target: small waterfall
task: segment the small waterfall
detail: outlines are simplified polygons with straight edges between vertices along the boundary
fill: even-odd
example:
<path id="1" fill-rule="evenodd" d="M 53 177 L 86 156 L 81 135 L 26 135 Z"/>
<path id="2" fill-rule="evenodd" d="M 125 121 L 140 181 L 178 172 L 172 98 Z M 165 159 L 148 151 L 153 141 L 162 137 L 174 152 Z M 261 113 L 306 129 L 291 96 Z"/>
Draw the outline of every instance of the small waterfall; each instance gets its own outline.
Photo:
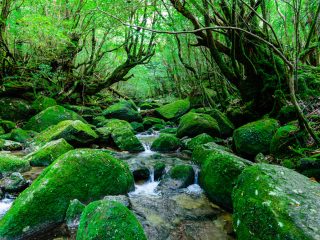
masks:
<path id="1" fill-rule="evenodd" d="M 10 208 L 13 203 L 14 199 L 11 198 L 7 196 L 5 196 L 5 198 L 1 200 L 0 201 L 0 220 Z"/>
<path id="2" fill-rule="evenodd" d="M 200 171 L 198 167 L 194 166 L 193 168 L 195 173 L 195 177 L 194 184 L 191 185 L 187 187 L 187 193 L 195 195 L 200 195 L 203 191 L 200 186 L 199 183 L 199 173 Z"/>

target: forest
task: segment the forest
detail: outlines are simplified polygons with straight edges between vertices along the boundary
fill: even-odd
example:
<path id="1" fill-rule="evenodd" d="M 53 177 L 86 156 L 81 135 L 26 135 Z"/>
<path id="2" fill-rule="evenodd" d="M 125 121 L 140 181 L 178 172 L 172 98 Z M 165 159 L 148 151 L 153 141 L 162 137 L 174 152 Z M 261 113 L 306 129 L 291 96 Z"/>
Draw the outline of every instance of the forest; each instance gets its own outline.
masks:
<path id="1" fill-rule="evenodd" d="M 320 0 L 35 0 L 0 0 L 0 240 L 255 240 L 320 240 Z"/>

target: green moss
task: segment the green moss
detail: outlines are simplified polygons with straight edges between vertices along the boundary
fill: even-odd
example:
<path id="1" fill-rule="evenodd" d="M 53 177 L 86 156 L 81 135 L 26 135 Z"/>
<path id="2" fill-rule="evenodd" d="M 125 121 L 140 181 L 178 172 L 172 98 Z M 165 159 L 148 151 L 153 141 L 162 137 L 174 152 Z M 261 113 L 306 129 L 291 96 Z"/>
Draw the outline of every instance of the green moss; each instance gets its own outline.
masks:
<path id="1" fill-rule="evenodd" d="M 176 135 L 177 131 L 177 128 L 164 128 L 166 129 L 162 129 L 161 128 L 160 133 L 164 133 Z"/>
<path id="2" fill-rule="evenodd" d="M 236 149 L 238 153 L 250 156 L 254 156 L 259 153 L 268 154 L 269 152 L 271 140 L 273 136 L 277 130 L 279 126 L 278 122 L 273 119 L 265 119 L 249 123 L 235 130 L 233 136 Z"/>
<path id="3" fill-rule="evenodd" d="M 71 200 L 67 210 L 65 220 L 68 226 L 70 225 L 71 226 L 75 224 L 75 222 L 80 220 L 81 215 L 85 208 L 85 205 L 80 202 L 79 200 L 75 199 L 73 200 Z"/>
<path id="4" fill-rule="evenodd" d="M 217 122 L 220 130 L 221 136 L 226 137 L 232 136 L 232 134 L 235 128 L 233 124 L 228 118 L 225 114 L 216 109 L 215 109 L 205 113 L 208 114 L 214 118 Z"/>
<path id="5" fill-rule="evenodd" d="M 206 133 L 203 133 L 199 135 L 186 142 L 186 148 L 193 151 L 196 147 L 210 142 L 212 142 L 215 140 L 211 136 Z"/>
<path id="6" fill-rule="evenodd" d="M 165 173 L 165 169 L 166 167 L 165 163 L 161 162 L 157 162 L 154 166 L 153 169 L 154 167 L 154 180 L 156 181 L 160 179 L 163 175 Z"/>
<path id="7" fill-rule="evenodd" d="M 29 161 L 32 166 L 47 166 L 49 165 L 60 156 L 65 153 L 73 149 L 74 148 L 63 139 L 59 139 L 54 141 L 53 141 L 46 144 L 45 145 L 34 152 L 31 153 L 24 157 L 25 160 Z"/>
<path id="8" fill-rule="evenodd" d="M 31 136 L 28 131 L 24 130 L 20 128 L 18 128 L 13 130 L 12 129 L 10 139 L 17 142 L 24 143 L 25 143 L 31 140 L 32 137 Z"/>
<path id="9" fill-rule="evenodd" d="M 57 105 L 57 102 L 53 99 L 49 97 L 44 96 L 40 96 L 32 103 L 32 107 L 36 112 L 40 112 L 50 107 Z"/>
<path id="10" fill-rule="evenodd" d="M 77 240 L 91 240 L 104 239 L 125 240 L 123 239 L 132 240 L 145 240 L 147 239 L 144 233 L 144 231 L 141 225 L 134 215 L 130 210 L 120 203 L 113 201 L 102 200 L 100 201 L 92 202 L 86 207 L 81 217 L 80 223 L 77 235 Z"/>
<path id="11" fill-rule="evenodd" d="M 195 173 L 191 165 L 178 165 L 173 167 L 169 170 L 168 175 L 173 179 L 180 180 L 185 183 L 182 187 L 186 187 L 194 183 L 195 175 Z"/>
<path id="12" fill-rule="evenodd" d="M 190 108 L 190 104 L 189 100 L 185 99 L 187 100 L 181 100 L 175 101 L 166 105 L 160 107 L 156 109 L 156 112 L 159 116 L 160 117 L 166 120 L 174 120 L 178 118 L 187 112 Z"/>
<path id="13" fill-rule="evenodd" d="M 210 115 L 204 114 L 199 114 L 190 112 L 181 118 L 177 132 L 177 137 L 181 138 L 185 136 L 194 137 L 202 133 L 206 133 L 213 137 L 218 136 L 220 136 L 220 130 L 217 121 L 213 119 Z"/>
<path id="14" fill-rule="evenodd" d="M 65 108 L 61 106 L 57 105 L 57 106 L 50 107 L 39 113 L 30 119 L 25 126 L 25 129 L 37 131 L 39 132 L 44 130 L 49 127 L 57 124 L 62 121 L 69 120 L 79 120 L 85 123 L 87 123 L 83 118 L 76 113 Z"/>
<path id="15" fill-rule="evenodd" d="M 181 145 L 181 141 L 178 138 L 171 134 L 160 134 L 160 135 L 152 144 L 151 149 L 154 151 L 166 152 L 173 151 L 177 150 Z"/>
<path id="16" fill-rule="evenodd" d="M 23 120 L 27 119 L 31 113 L 32 108 L 31 107 L 27 101 L 21 99 L 13 98 L 0 98 L 0 115 L 2 119 L 6 120 L 10 120 L 14 121 Z"/>
<path id="17" fill-rule="evenodd" d="M 158 103 L 146 102 L 147 103 L 143 103 L 140 105 L 140 109 L 143 110 L 147 110 L 154 109 L 160 107 Z"/>
<path id="18" fill-rule="evenodd" d="M 153 117 L 145 117 L 143 120 L 143 124 L 145 129 L 147 130 L 157 124 L 159 124 L 164 125 L 165 123 L 165 121 L 161 119 Z"/>
<path id="19" fill-rule="evenodd" d="M 266 164 L 257 164 L 253 166 L 245 169 L 238 179 L 237 185 L 233 191 L 234 221 L 234 226 L 238 239 L 259 240 L 268 240 L 272 239 L 279 240 L 312 240 L 317 239 L 320 234 L 319 222 L 320 218 L 318 211 L 320 207 L 320 199 L 319 195 L 320 189 L 320 185 L 312 181 L 306 177 L 292 170 L 278 166 Z"/>
<path id="20" fill-rule="evenodd" d="M 2 153 L 0 153 L 0 174 L 6 174 L 14 172 L 24 172 L 29 170 L 30 169 L 30 165 L 29 162 L 13 155 L 6 154 Z"/>
<path id="21" fill-rule="evenodd" d="M 1 120 L 0 118 L 0 125 L 4 130 L 5 132 L 3 133 L 7 133 L 12 131 L 16 126 L 16 124 L 14 122 L 6 120 Z"/>
<path id="22" fill-rule="evenodd" d="M 144 125 L 141 123 L 135 122 L 131 122 L 130 124 L 134 131 L 137 132 L 142 132 L 146 129 L 144 129 Z"/>
<path id="23" fill-rule="evenodd" d="M 301 140 L 301 133 L 298 133 L 300 128 L 294 125 L 285 125 L 287 126 L 280 127 L 276 132 L 273 137 L 271 141 L 270 148 L 270 153 L 271 153 L 277 157 L 279 157 L 289 153 L 290 151 L 290 147 L 294 146 L 295 145 L 299 145 L 299 140 Z"/>
<path id="24" fill-rule="evenodd" d="M 133 177 L 126 163 L 120 161 L 103 151 L 86 149 L 70 151 L 60 157 L 55 161 L 33 182 L 31 186 L 21 193 L 14 203 L 12 207 L 0 221 L 0 235 L 5 239 L 23 239 L 30 234 L 43 231 L 50 227 L 63 222 L 71 199 L 77 199 L 83 203 L 87 203 L 101 198 L 106 195 L 115 195 L 126 194 L 133 186 Z"/>
<path id="25" fill-rule="evenodd" d="M 8 140 L 6 140 L 0 139 L 0 151 L 13 151 L 22 150 L 23 147 L 21 143 Z"/>
<path id="26" fill-rule="evenodd" d="M 201 166 L 201 171 L 199 177 L 199 181 L 200 185 L 205 191 L 208 197 L 212 202 L 216 203 L 225 208 L 232 211 L 232 202 L 231 197 L 232 191 L 238 177 L 244 169 L 252 164 L 252 163 L 229 152 L 224 151 L 219 149 L 215 149 L 208 153 L 205 160 Z"/>
<path id="27" fill-rule="evenodd" d="M 284 124 L 297 119 L 298 118 L 295 107 L 292 105 L 286 105 L 282 107 L 279 112 L 277 118 L 282 124 Z"/>
<path id="28" fill-rule="evenodd" d="M 44 131 L 40 133 L 34 138 L 34 142 L 39 145 L 42 145 L 51 141 L 63 138 L 69 143 L 73 145 L 80 145 L 91 142 L 99 137 L 95 132 L 89 125 L 82 122 L 78 120 L 74 121 L 70 120 L 66 120 L 61 122 L 56 125 L 50 127 Z"/>
<path id="29" fill-rule="evenodd" d="M 109 107 L 104 111 L 103 110 L 103 115 L 107 117 L 108 118 L 114 118 L 127 121 L 130 122 L 142 122 L 142 118 L 140 114 L 137 110 L 132 107 L 132 105 L 127 102 L 121 102 L 114 104 Z"/>

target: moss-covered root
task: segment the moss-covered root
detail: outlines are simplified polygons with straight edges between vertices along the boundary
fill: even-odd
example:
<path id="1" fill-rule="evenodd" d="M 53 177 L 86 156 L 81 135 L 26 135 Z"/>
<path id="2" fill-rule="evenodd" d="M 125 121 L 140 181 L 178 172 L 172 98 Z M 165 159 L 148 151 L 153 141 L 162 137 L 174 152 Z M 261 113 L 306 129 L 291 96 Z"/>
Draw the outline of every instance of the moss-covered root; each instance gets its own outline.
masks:
<path id="1" fill-rule="evenodd" d="M 144 231 L 141 225 L 134 215 L 130 210 L 120 203 L 114 201 L 102 200 L 100 201 L 92 202 L 86 207 L 81 217 L 79 228 L 77 235 L 77 240 L 96 240 L 100 239 L 127 240 L 145 240 L 147 239 L 144 233 Z"/>
<path id="2" fill-rule="evenodd" d="M 319 184 L 296 172 L 283 167 L 265 164 L 258 164 L 244 170 L 238 179 L 237 185 L 233 192 L 234 220 L 234 226 L 239 240 L 316 240 L 320 239 L 320 216 L 319 212 L 320 206 L 320 186 Z"/>
<path id="3" fill-rule="evenodd" d="M 63 222 L 70 200 L 77 199 L 84 203 L 100 199 L 106 195 L 117 195 L 129 193 L 133 186 L 133 176 L 126 164 L 114 158 L 105 152 L 100 150 L 85 149 L 79 150 L 70 150 L 55 161 L 33 182 L 31 186 L 21 193 L 14 203 L 12 207 L 0 221 L 0 233 L 1 239 L 24 239 L 31 235 L 44 231 L 49 228 Z"/>

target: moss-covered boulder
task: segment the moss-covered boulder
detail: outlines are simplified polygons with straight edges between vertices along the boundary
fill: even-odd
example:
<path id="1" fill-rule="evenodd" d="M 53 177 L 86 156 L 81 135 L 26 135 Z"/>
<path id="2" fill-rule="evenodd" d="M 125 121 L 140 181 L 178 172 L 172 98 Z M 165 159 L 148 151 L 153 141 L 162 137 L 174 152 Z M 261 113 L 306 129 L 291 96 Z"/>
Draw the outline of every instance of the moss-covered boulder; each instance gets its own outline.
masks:
<path id="1" fill-rule="evenodd" d="M 26 101 L 22 99 L 14 98 L 0 98 L 0 115 L 2 119 L 14 121 L 24 120 L 29 118 L 30 114 L 32 114 L 32 108 L 30 104 Z"/>
<path id="2" fill-rule="evenodd" d="M 109 130 L 111 134 L 111 137 L 116 146 L 121 150 L 125 151 L 134 152 L 139 152 L 144 151 L 144 148 L 142 144 L 136 136 L 135 137 L 134 131 L 130 124 L 124 120 L 112 119 L 113 120 L 109 120 L 105 126 L 106 130 Z"/>
<path id="3" fill-rule="evenodd" d="M 203 133 L 191 139 L 187 139 L 185 143 L 185 148 L 192 151 L 197 147 L 204 144 L 211 142 L 215 141 L 214 140 L 211 136 L 206 133 Z"/>
<path id="4" fill-rule="evenodd" d="M 232 202 L 231 197 L 233 188 L 236 184 L 237 178 L 245 168 L 251 165 L 251 162 L 250 162 L 231 153 L 218 149 L 214 149 L 208 154 L 206 158 L 203 162 L 201 166 L 201 171 L 199 177 L 199 181 L 200 185 L 205 191 L 209 199 L 213 202 L 229 210 L 232 210 Z"/>
<path id="5" fill-rule="evenodd" d="M 249 123 L 235 130 L 233 136 L 234 141 L 237 152 L 244 155 L 250 156 L 254 156 L 260 153 L 267 154 L 269 153 L 270 145 L 273 136 L 279 127 L 277 120 L 271 119 L 265 119 Z"/>
<path id="6" fill-rule="evenodd" d="M 170 128 L 172 127 L 168 128 L 162 129 L 161 128 L 160 133 L 164 133 L 176 135 L 177 131 L 177 128 Z"/>
<path id="7" fill-rule="evenodd" d="M 143 110 L 147 110 L 154 109 L 159 107 L 161 106 L 157 103 L 151 102 L 147 102 L 140 104 L 140 109 Z"/>
<path id="8" fill-rule="evenodd" d="M 135 240 L 145 240 L 147 239 L 144 233 L 144 231 L 141 225 L 132 212 L 126 207 L 120 203 L 113 201 L 102 200 L 90 203 L 85 209 L 81 217 L 80 223 L 77 235 L 77 240 L 88 240 L 107 239 L 122 240 L 126 239 Z"/>
<path id="9" fill-rule="evenodd" d="M 31 186 L 21 193 L 11 208 L 0 221 L 0 236 L 4 239 L 23 239 L 52 227 L 63 222 L 71 199 L 77 199 L 84 203 L 100 199 L 106 195 L 113 195 L 126 194 L 133 186 L 133 177 L 128 167 L 125 163 L 114 158 L 110 155 L 103 151 L 99 150 L 81 149 L 83 150 L 72 150 L 60 157 L 53 163 L 33 182 Z"/>
<path id="10" fill-rule="evenodd" d="M 138 133 L 139 132 L 143 132 L 145 129 L 143 124 L 141 123 L 135 122 L 131 122 L 130 124 L 134 131 Z"/>
<path id="11" fill-rule="evenodd" d="M 10 140 L 6 140 L 0 139 L 0 151 L 13 151 L 22 150 L 23 148 L 22 144 L 18 142 L 15 142 Z"/>
<path id="12" fill-rule="evenodd" d="M 15 172 L 5 177 L 0 180 L 0 187 L 4 192 L 11 193 L 18 193 L 22 191 L 28 187 L 29 186 L 29 182 L 18 172 Z"/>
<path id="13" fill-rule="evenodd" d="M 80 202 L 79 200 L 75 199 L 73 200 L 71 200 L 65 216 L 65 221 L 68 227 L 68 229 L 72 231 L 74 229 L 78 226 L 80 219 L 81 215 L 85 208 L 85 205 Z"/>
<path id="14" fill-rule="evenodd" d="M 44 96 L 38 96 L 35 101 L 32 103 L 32 107 L 37 113 L 42 111 L 50 107 L 57 105 L 57 102 L 52 98 Z"/>
<path id="15" fill-rule="evenodd" d="M 60 156 L 65 153 L 73 149 L 73 147 L 63 139 L 57 139 L 59 140 L 52 141 L 46 144 L 37 150 L 31 153 L 24 157 L 25 160 L 29 161 L 31 166 L 47 166 L 49 165 Z"/>
<path id="16" fill-rule="evenodd" d="M 8 133 L 12 131 L 16 126 L 16 124 L 14 122 L 6 120 L 1 120 L 0 118 L 0 125 L 5 132 L 3 133 Z"/>
<path id="17" fill-rule="evenodd" d="M 287 125 L 282 127 L 278 128 L 276 132 L 272 138 L 270 146 L 270 153 L 278 157 L 279 156 L 283 156 L 284 154 L 288 154 L 289 151 L 290 153 L 290 147 L 295 146 L 293 145 L 298 145 L 300 140 L 301 140 L 302 134 L 303 133 L 299 133 L 299 127 L 298 127 L 294 125 Z"/>
<path id="18" fill-rule="evenodd" d="M 214 118 L 217 122 L 220 130 L 221 136 L 226 137 L 232 136 L 232 134 L 235 128 L 233 124 L 224 113 L 223 113 L 217 109 L 210 110 L 210 111 L 206 113 L 208 114 Z"/>
<path id="19" fill-rule="evenodd" d="M 165 121 L 162 119 L 157 118 L 153 117 L 145 117 L 143 120 L 143 124 L 145 129 L 147 130 L 153 127 L 154 125 L 158 124 L 165 125 Z"/>
<path id="20" fill-rule="evenodd" d="M 171 134 L 160 134 L 160 136 L 152 143 L 151 150 L 155 151 L 164 152 L 168 152 L 177 150 L 181 146 L 181 142 L 178 138 Z"/>
<path id="21" fill-rule="evenodd" d="M 7 174 L 15 172 L 23 172 L 27 171 L 31 168 L 29 162 L 25 160 L 10 154 L 8 154 L 0 153 L 0 174 Z"/>
<path id="22" fill-rule="evenodd" d="M 31 133 L 27 131 L 20 128 L 16 128 L 18 129 L 13 129 L 11 132 L 10 140 L 18 142 L 22 143 L 26 143 L 32 139 Z"/>
<path id="23" fill-rule="evenodd" d="M 201 114 L 190 112 L 182 117 L 179 124 L 177 132 L 177 136 L 180 138 L 185 137 L 183 136 L 194 137 L 202 133 L 206 133 L 213 137 L 220 136 L 220 130 L 217 121 L 214 119 L 209 115 L 205 114 Z"/>
<path id="24" fill-rule="evenodd" d="M 160 182 L 157 188 L 162 191 L 168 190 L 172 190 L 176 189 L 185 188 L 194 183 L 195 177 L 195 173 L 193 167 L 189 165 L 177 165 L 173 167 L 172 167 L 167 174 L 165 174 L 163 178 Z"/>
<path id="25" fill-rule="evenodd" d="M 154 173 L 154 180 L 156 181 L 158 180 L 164 175 L 166 167 L 165 163 L 161 162 L 156 162 L 153 167 Z"/>
<path id="26" fill-rule="evenodd" d="M 140 114 L 137 110 L 133 108 L 131 104 L 129 104 L 126 102 L 120 102 L 115 104 L 114 104 L 109 107 L 104 111 L 103 110 L 103 115 L 107 117 L 108 118 L 114 118 L 127 121 L 130 122 L 142 122 L 142 118 Z"/>
<path id="27" fill-rule="evenodd" d="M 280 121 L 281 124 L 284 124 L 298 119 L 298 116 L 295 107 L 292 105 L 284 105 L 280 110 L 276 118 Z"/>
<path id="28" fill-rule="evenodd" d="M 28 121 L 24 128 L 30 130 L 38 131 L 39 132 L 44 130 L 51 126 L 55 125 L 62 121 L 69 120 L 79 120 L 85 123 L 87 123 L 81 116 L 76 113 L 61 106 L 57 105 L 56 106 L 50 107 L 44 110 L 33 117 Z"/>
<path id="29" fill-rule="evenodd" d="M 43 145 L 51 141 L 63 138 L 69 143 L 74 146 L 86 144 L 91 142 L 98 138 L 98 136 L 94 130 L 87 124 L 83 123 L 83 122 L 78 120 L 74 121 L 70 120 L 66 120 L 61 122 L 56 125 L 50 127 L 38 134 L 34 139 L 34 143 L 38 145 Z"/>
<path id="30" fill-rule="evenodd" d="M 290 240 L 313 240 L 320 239 L 320 226 L 319 228 L 320 216 L 319 212 L 320 204 L 320 186 L 319 184 L 296 172 L 283 167 L 266 164 L 258 164 L 244 170 L 238 179 L 237 185 L 233 191 L 234 221 L 234 227 L 236 231 L 238 239 L 253 240 L 265 240 L 276 239 L 281 240 L 285 239 Z"/>
<path id="31" fill-rule="evenodd" d="M 175 120 L 177 119 L 186 113 L 190 108 L 190 104 L 189 100 L 185 99 L 186 100 L 178 100 L 160 107 L 156 109 L 156 112 L 159 117 L 165 120 Z"/>

